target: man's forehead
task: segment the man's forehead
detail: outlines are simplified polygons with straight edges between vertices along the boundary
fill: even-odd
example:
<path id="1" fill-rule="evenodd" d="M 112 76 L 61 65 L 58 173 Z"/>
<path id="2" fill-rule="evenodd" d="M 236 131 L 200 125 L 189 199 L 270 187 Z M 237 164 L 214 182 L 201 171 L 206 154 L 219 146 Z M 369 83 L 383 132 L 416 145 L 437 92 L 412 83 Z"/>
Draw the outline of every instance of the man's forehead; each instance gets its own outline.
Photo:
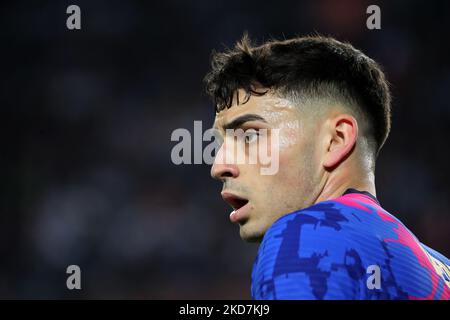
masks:
<path id="1" fill-rule="evenodd" d="M 247 102 L 238 104 L 234 101 L 230 108 L 225 108 L 216 114 L 214 125 L 214 127 L 222 127 L 227 123 L 240 116 L 248 113 L 261 115 L 260 116 L 268 119 L 268 123 L 271 120 L 275 120 L 284 114 L 292 112 L 294 105 L 290 100 L 267 93 L 266 95 L 260 96 L 251 96 Z"/>

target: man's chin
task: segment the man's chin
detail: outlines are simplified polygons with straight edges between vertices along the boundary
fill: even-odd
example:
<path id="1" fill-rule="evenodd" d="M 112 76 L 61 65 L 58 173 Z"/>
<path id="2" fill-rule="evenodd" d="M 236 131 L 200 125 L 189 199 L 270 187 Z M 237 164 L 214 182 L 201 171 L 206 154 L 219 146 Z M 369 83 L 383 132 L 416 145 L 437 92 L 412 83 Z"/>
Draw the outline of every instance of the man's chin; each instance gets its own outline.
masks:
<path id="1" fill-rule="evenodd" d="M 248 221 L 241 225 L 240 226 L 240 235 L 241 239 L 247 242 L 252 242 L 252 243 L 256 242 L 260 243 L 262 240 L 266 231 L 262 228 L 256 225 L 250 221 Z"/>

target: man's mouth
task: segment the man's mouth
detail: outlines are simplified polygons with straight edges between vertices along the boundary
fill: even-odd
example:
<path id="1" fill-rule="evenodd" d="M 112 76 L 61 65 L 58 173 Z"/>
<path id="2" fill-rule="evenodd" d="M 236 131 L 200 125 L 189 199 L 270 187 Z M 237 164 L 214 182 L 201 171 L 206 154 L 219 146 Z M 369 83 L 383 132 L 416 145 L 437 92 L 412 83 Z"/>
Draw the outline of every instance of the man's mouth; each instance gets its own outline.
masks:
<path id="1" fill-rule="evenodd" d="M 233 209 L 233 210 L 230 215 L 230 218 L 231 222 L 243 222 L 248 219 L 249 209 L 250 208 L 248 204 L 249 200 L 245 198 L 241 197 L 229 192 L 223 191 L 221 194 L 224 201 L 228 203 Z"/>

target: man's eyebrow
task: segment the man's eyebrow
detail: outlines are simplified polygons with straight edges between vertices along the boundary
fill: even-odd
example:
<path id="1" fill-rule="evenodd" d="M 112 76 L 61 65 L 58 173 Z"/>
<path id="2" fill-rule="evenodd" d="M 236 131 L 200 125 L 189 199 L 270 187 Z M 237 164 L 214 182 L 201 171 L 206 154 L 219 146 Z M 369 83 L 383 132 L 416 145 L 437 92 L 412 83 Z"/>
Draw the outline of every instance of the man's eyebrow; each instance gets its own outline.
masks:
<path id="1" fill-rule="evenodd" d="M 224 125 L 223 128 L 225 130 L 230 129 L 234 129 L 238 128 L 244 124 L 244 123 L 252 121 L 261 121 L 265 123 L 267 123 L 267 121 L 262 117 L 256 114 L 246 114 L 239 117 Z"/>

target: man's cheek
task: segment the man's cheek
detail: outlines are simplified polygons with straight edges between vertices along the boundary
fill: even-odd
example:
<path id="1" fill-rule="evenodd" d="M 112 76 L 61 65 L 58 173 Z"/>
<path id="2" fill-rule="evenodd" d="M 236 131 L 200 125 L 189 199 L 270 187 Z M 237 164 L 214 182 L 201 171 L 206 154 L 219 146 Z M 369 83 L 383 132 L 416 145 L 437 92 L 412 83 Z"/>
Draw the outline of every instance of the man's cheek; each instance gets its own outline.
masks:
<path id="1" fill-rule="evenodd" d="M 295 171 L 296 171 L 299 165 L 299 157 L 297 151 L 290 149 L 284 149 L 286 150 L 281 150 L 279 154 L 279 174 L 283 176 L 285 176 L 291 174 Z"/>

